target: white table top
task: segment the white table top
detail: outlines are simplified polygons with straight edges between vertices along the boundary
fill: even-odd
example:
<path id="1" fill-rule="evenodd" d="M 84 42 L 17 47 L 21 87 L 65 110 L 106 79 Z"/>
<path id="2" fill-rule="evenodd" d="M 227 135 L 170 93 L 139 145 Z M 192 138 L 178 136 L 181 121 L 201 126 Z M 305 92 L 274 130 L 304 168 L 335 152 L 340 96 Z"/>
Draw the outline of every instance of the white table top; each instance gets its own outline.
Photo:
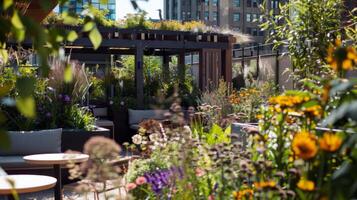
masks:
<path id="1" fill-rule="evenodd" d="M 33 164 L 46 165 L 53 164 L 51 165 L 60 164 L 67 164 L 69 161 L 77 163 L 84 162 L 88 160 L 89 158 L 89 156 L 85 154 L 79 154 L 81 153 L 76 154 L 68 153 L 70 154 L 64 153 L 51 153 L 49 154 L 39 154 L 31 155 L 23 157 L 24 160 L 28 163 Z"/>
<path id="2" fill-rule="evenodd" d="M 4 176 L 0 176 L 0 195 L 7 195 L 11 194 L 11 190 L 15 189 L 18 194 L 24 193 L 35 192 L 46 190 L 54 187 L 57 181 L 57 179 L 52 177 L 40 175 L 8 175 Z M 14 188 L 13 188 L 9 182 L 9 180 L 13 182 L 14 184 Z"/>

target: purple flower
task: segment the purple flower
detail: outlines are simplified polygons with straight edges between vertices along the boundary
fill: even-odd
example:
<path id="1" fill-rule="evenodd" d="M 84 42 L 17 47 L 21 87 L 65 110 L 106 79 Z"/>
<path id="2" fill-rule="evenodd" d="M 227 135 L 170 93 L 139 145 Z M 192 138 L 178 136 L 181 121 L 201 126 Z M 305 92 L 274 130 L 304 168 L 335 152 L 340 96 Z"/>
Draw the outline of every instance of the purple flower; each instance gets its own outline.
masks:
<path id="1" fill-rule="evenodd" d="M 183 173 L 181 168 L 175 167 L 171 167 L 170 169 L 166 169 L 154 171 L 155 172 L 146 173 L 144 176 L 149 184 L 150 184 L 152 189 L 156 194 L 160 194 L 162 189 L 172 184 L 176 177 L 181 178 L 183 177 Z"/>
<path id="2" fill-rule="evenodd" d="M 68 95 L 64 95 L 63 101 L 66 103 L 68 103 L 72 100 L 71 99 Z"/>
<path id="3" fill-rule="evenodd" d="M 63 97 L 62 93 L 61 95 L 60 93 L 58 96 L 58 99 L 62 99 Z"/>
<path id="4" fill-rule="evenodd" d="M 51 116 L 52 116 L 50 112 L 47 112 L 46 115 L 47 118 L 51 118 Z"/>

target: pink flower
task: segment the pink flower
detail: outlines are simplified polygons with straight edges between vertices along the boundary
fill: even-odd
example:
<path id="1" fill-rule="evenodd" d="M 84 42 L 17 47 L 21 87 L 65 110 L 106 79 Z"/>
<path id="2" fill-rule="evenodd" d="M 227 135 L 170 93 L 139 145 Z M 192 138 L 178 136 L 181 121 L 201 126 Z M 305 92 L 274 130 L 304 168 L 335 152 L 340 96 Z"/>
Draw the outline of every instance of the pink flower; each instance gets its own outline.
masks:
<path id="1" fill-rule="evenodd" d="M 205 171 L 199 168 L 196 168 L 195 173 L 197 177 L 201 177 L 201 176 L 205 175 Z"/>
<path id="2" fill-rule="evenodd" d="M 214 200 L 214 198 L 215 200 L 214 195 L 213 196 L 212 194 L 208 196 L 208 200 Z"/>
<path id="3" fill-rule="evenodd" d="M 134 189 L 138 186 L 134 183 L 129 183 L 127 184 L 126 185 L 126 189 L 129 191 Z"/>
<path id="4" fill-rule="evenodd" d="M 137 185 L 141 185 L 146 183 L 147 181 L 145 177 L 141 176 L 139 177 L 137 177 L 136 181 L 135 181 Z"/>

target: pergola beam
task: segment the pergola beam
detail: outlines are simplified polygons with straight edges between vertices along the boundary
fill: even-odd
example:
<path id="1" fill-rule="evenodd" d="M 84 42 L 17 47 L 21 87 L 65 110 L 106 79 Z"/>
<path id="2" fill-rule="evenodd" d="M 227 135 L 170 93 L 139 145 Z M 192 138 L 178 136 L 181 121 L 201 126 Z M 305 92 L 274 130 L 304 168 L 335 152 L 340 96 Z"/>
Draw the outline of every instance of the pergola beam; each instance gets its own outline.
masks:
<path id="1" fill-rule="evenodd" d="M 230 46 L 226 43 L 201 42 L 181 41 L 172 41 L 138 40 L 115 39 L 106 39 L 101 42 L 101 47 L 106 47 L 129 48 L 134 48 L 140 43 L 143 47 L 161 49 L 200 49 L 204 48 L 217 49 L 226 49 Z M 87 47 L 92 47 L 92 45 L 89 39 L 87 38 L 79 38 L 74 42 L 69 45 Z"/>
<path id="2" fill-rule="evenodd" d="M 138 43 L 136 47 L 135 58 L 135 78 L 136 88 L 137 104 L 138 108 L 142 109 L 144 104 L 144 83 L 143 64 L 143 47 L 141 43 Z"/>

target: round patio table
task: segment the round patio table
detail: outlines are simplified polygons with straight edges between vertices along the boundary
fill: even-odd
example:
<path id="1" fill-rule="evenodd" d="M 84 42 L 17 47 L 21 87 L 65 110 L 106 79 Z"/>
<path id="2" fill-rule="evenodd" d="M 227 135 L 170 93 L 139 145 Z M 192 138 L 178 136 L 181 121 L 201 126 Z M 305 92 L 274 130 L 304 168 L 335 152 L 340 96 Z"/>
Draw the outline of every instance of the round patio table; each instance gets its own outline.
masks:
<path id="1" fill-rule="evenodd" d="M 70 162 L 79 163 L 84 162 L 88 160 L 89 156 L 85 154 L 75 153 L 51 153 L 49 154 L 38 154 L 26 156 L 23 158 L 26 162 L 30 164 L 47 165 L 53 165 L 54 169 L 54 172 L 57 179 L 57 181 L 55 189 L 55 200 L 61 200 L 62 198 L 62 192 L 61 171 L 61 165 L 67 164 Z"/>
<path id="2" fill-rule="evenodd" d="M 12 190 L 14 189 L 19 194 L 35 192 L 46 190 L 52 188 L 56 185 L 57 179 L 49 176 L 37 175 L 6 175 L 4 176 L 0 176 L 0 195 L 4 195 L 8 196 L 8 199 L 12 199 Z M 13 184 L 12 186 L 10 183 L 11 181 Z"/>

